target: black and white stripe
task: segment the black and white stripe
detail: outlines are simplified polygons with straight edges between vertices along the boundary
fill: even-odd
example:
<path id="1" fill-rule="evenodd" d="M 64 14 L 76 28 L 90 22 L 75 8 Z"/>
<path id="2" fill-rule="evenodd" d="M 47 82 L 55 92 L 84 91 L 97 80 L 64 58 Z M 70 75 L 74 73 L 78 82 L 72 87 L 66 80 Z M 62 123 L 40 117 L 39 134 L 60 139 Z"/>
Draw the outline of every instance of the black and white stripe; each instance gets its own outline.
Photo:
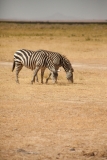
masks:
<path id="1" fill-rule="evenodd" d="M 48 57 L 46 53 L 44 51 L 40 50 L 36 51 L 32 51 L 24 49 L 16 51 L 14 55 L 14 59 L 12 71 L 13 71 L 16 65 L 16 82 L 18 82 L 19 84 L 18 75 L 19 73 L 23 66 L 24 66 L 32 70 L 34 70 L 34 74 L 33 78 L 31 82 L 33 84 L 34 81 L 35 83 L 35 77 L 37 74 L 40 68 L 41 70 L 41 83 L 43 83 L 43 77 L 45 69 L 47 68 L 52 72 L 54 76 L 53 77 L 54 82 L 56 82 L 57 75 L 57 71 L 56 70 L 53 62 L 50 57 Z"/>
<path id="2" fill-rule="evenodd" d="M 48 56 L 51 57 L 52 60 L 55 66 L 56 70 L 60 69 L 59 68 L 59 67 L 63 67 L 66 73 L 66 78 L 73 83 L 73 74 L 74 70 L 70 62 L 67 57 L 64 57 L 66 56 L 59 54 L 61 53 L 55 52 L 44 50 L 39 50 L 39 52 L 43 52 L 44 53 Z M 46 83 L 47 83 L 51 75 L 52 75 L 54 74 L 50 73 L 48 78 L 46 79 Z"/>

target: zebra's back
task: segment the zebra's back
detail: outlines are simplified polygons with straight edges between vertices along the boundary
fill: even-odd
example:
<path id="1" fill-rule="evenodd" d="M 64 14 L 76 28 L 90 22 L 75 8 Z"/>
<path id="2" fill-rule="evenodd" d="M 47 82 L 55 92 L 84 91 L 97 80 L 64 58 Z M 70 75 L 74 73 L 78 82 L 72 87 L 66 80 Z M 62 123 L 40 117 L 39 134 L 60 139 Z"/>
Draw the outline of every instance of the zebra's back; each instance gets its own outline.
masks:
<path id="1" fill-rule="evenodd" d="M 34 70 L 36 66 L 37 65 L 41 65 L 42 68 L 45 64 L 44 63 L 44 62 L 46 58 L 46 54 L 43 52 L 40 53 L 39 51 L 34 51 L 23 49 L 21 50 L 19 50 L 15 52 L 14 57 L 15 63 L 16 61 L 18 65 L 18 62 L 20 65 L 20 63 L 24 66 L 30 69 Z"/>

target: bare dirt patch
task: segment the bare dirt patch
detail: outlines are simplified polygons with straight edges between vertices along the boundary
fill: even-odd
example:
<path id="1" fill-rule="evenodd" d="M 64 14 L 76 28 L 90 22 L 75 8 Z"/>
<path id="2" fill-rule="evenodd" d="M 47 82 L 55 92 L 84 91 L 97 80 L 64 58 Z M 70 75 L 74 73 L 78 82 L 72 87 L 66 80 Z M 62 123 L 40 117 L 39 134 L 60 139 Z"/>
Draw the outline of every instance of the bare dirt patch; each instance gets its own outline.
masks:
<path id="1" fill-rule="evenodd" d="M 1 123 L 0 138 L 0 151 L 1 159 L 5 160 L 16 159 L 60 159 L 64 159 L 68 160 L 73 159 L 79 159 L 83 160 L 88 159 L 99 160 L 107 158 L 107 123 L 106 125 L 107 117 L 107 78 L 105 69 L 96 69 L 89 68 L 85 69 L 79 66 L 79 68 L 75 66 L 75 73 L 74 84 L 68 84 L 68 83 L 65 77 L 65 73 L 61 72 L 58 80 L 58 84 L 53 85 L 51 79 L 48 85 L 44 84 L 36 83 L 33 85 L 30 84 L 33 72 L 25 68 L 21 71 L 20 76 L 20 85 L 16 84 L 15 79 L 15 73 L 11 73 L 11 65 L 5 64 L 0 65 L 0 72 L 2 76 L 0 80 L 1 85 L 0 88 L 0 99 L 1 103 L 0 108 L 0 119 Z"/>

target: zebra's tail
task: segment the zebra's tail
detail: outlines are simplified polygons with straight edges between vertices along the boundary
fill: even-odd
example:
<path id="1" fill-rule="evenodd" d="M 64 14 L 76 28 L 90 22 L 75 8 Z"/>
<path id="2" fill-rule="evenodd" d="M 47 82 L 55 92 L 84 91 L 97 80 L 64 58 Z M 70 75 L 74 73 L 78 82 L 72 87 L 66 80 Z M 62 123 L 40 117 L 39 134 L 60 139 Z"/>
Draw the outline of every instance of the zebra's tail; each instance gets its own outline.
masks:
<path id="1" fill-rule="evenodd" d="M 15 61 L 13 59 L 13 64 L 12 71 L 13 73 L 15 66 Z"/>

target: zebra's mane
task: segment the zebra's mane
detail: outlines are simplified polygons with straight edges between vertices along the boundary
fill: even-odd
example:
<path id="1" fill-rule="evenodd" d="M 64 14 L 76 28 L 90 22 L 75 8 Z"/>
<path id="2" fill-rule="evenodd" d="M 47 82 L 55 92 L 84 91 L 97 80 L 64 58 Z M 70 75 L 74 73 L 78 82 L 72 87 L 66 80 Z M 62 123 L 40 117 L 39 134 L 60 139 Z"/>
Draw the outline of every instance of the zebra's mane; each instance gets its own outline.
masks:
<path id="1" fill-rule="evenodd" d="M 68 58 L 64 55 L 61 56 L 67 61 L 67 62 L 71 64 Z"/>
<path id="2" fill-rule="evenodd" d="M 71 63 L 68 58 L 64 55 L 62 55 L 63 59 L 65 59 L 64 63 L 68 66 L 69 66 L 72 71 L 73 73 L 74 71 L 74 70 L 71 64 Z"/>

